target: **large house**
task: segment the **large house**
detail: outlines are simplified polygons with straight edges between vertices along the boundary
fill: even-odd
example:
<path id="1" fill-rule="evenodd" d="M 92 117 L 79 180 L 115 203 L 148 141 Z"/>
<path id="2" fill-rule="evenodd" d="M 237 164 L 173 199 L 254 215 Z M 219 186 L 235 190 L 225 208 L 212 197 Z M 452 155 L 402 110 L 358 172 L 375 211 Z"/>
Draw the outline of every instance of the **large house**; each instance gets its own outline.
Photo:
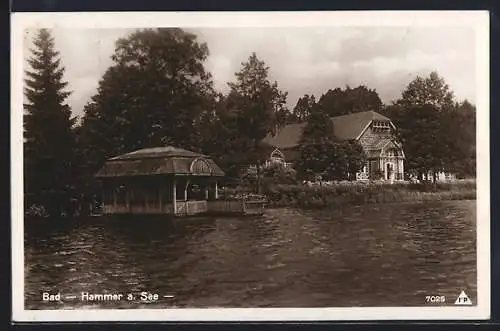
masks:
<path id="1" fill-rule="evenodd" d="M 367 163 L 360 172 L 355 175 L 357 180 L 379 179 L 390 180 L 404 180 L 404 162 L 405 156 L 401 145 L 396 142 L 393 131 L 396 128 L 390 119 L 374 111 L 366 111 L 329 118 L 333 122 L 334 133 L 337 138 L 344 140 L 355 140 L 359 141 L 367 156 Z M 266 164 L 279 163 L 289 166 L 298 156 L 298 146 L 301 135 L 306 123 L 285 125 L 275 136 L 268 135 L 263 141 L 274 148 Z"/>

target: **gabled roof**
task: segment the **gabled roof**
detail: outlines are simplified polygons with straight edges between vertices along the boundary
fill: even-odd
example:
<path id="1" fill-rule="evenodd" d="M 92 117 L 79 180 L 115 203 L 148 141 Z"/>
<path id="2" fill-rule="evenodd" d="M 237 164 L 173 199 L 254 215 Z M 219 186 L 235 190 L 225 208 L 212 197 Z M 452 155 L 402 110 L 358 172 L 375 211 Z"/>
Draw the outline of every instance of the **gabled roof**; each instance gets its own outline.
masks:
<path id="1" fill-rule="evenodd" d="M 160 147 L 142 149 L 108 159 L 104 165 L 96 175 L 96 177 L 118 177 L 139 176 L 162 175 L 185 175 L 208 176 L 224 176 L 224 172 L 219 167 L 210 157 L 202 154 L 170 146 Z"/>
<path id="2" fill-rule="evenodd" d="M 334 132 L 337 138 L 345 140 L 356 139 L 363 131 L 369 124 L 373 120 L 386 121 L 390 121 L 390 119 L 376 112 L 372 111 L 367 111 L 365 112 L 361 112 L 344 115 L 331 118 L 334 128 Z"/>
<path id="3" fill-rule="evenodd" d="M 390 121 L 390 119 L 374 111 L 366 111 L 329 118 L 333 124 L 334 133 L 337 138 L 344 140 L 357 139 L 359 136 L 372 120 L 377 120 Z M 270 135 L 265 138 L 264 142 L 272 146 L 285 149 L 297 146 L 300 140 L 302 132 L 307 123 L 301 123 L 299 124 L 291 124 L 287 125 L 280 130 L 278 134 L 274 137 Z"/>
<path id="4" fill-rule="evenodd" d="M 301 123 L 297 124 L 290 124 L 283 127 L 279 131 L 275 136 L 269 135 L 262 141 L 272 146 L 283 149 L 290 148 L 297 146 L 301 137 L 302 132 L 306 124 L 307 123 Z"/>

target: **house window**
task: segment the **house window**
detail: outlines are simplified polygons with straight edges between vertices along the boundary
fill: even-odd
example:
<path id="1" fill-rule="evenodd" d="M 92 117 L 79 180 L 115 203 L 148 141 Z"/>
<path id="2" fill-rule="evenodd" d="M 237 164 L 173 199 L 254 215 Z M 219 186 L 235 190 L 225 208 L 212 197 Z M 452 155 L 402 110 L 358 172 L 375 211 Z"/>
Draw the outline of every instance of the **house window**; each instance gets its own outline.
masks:
<path id="1" fill-rule="evenodd" d="M 373 122 L 372 126 L 375 131 L 389 131 L 390 129 L 390 123 L 387 121 L 373 121 Z"/>
<path id="2" fill-rule="evenodd" d="M 384 154 L 388 157 L 395 157 L 396 155 L 395 151 L 393 150 L 389 150 Z"/>

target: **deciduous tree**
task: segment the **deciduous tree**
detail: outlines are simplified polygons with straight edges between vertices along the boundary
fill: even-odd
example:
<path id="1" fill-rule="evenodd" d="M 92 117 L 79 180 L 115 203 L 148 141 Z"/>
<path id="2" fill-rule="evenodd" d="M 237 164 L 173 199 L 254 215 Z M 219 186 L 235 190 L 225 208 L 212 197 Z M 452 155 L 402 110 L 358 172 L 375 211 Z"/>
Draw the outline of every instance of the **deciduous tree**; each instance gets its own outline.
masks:
<path id="1" fill-rule="evenodd" d="M 420 174 L 431 172 L 435 178 L 436 172 L 445 171 L 455 172 L 461 176 L 475 176 L 475 107 L 468 102 L 456 103 L 454 99 L 453 92 L 443 79 L 437 72 L 433 72 L 427 77 L 418 77 L 411 81 L 398 100 L 393 105 L 386 107 L 385 114 L 395 122 L 407 158 L 406 163 L 406 170 Z"/>
<path id="2" fill-rule="evenodd" d="M 376 90 L 368 89 L 366 86 L 362 85 L 354 88 L 347 86 L 343 89 L 339 88 L 331 89 L 321 96 L 318 102 L 325 111 L 330 117 L 338 116 L 352 113 L 371 110 L 377 112 L 381 110 L 383 105 L 381 100 Z"/>
<path id="3" fill-rule="evenodd" d="M 403 92 L 401 98 L 396 102 L 404 108 L 409 108 L 417 106 L 422 106 L 429 105 L 433 107 L 437 110 L 448 110 L 454 107 L 454 95 L 450 88 L 443 78 L 435 71 L 430 73 L 428 77 L 417 76 L 413 81 L 412 80 Z"/>
<path id="4" fill-rule="evenodd" d="M 99 83 L 98 91 L 86 106 L 81 132 L 83 145 L 88 146 L 89 158 L 94 161 L 93 170 L 97 170 L 105 158 L 137 149 L 154 146 L 171 145 L 192 150 L 200 150 L 203 145 L 201 127 L 207 112 L 213 112 L 215 105 L 215 97 L 210 74 L 204 69 L 204 63 L 209 53 L 207 45 L 198 41 L 195 35 L 177 28 L 159 28 L 139 30 L 117 41 L 115 51 L 112 57 L 113 65 L 108 69 Z"/>
<path id="5" fill-rule="evenodd" d="M 450 139 L 446 135 L 446 131 L 443 125 L 443 114 L 433 106 L 428 104 L 421 106 L 414 106 L 410 108 L 406 108 L 399 118 L 399 128 L 398 132 L 399 138 L 402 142 L 406 157 L 405 167 L 408 171 L 416 173 L 421 177 L 422 174 L 433 173 L 435 181 L 435 175 L 441 171 L 448 170 L 450 163 L 450 153 L 452 153 L 452 148 L 449 144 Z"/>
<path id="6" fill-rule="evenodd" d="M 336 139 L 333 124 L 328 115 L 318 104 L 313 110 L 303 131 L 299 144 L 299 156 L 295 166 L 300 178 L 310 180 L 320 175 L 323 180 L 355 179 L 355 172 L 360 170 L 366 159 L 362 146 L 356 141 L 345 141 Z"/>

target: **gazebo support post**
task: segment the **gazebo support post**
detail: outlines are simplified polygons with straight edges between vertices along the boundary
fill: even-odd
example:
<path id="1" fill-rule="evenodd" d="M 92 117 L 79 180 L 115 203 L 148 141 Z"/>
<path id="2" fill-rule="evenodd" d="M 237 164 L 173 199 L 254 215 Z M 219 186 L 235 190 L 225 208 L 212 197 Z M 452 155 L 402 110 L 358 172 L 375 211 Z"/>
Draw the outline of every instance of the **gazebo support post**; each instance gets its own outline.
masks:
<path id="1" fill-rule="evenodd" d="M 163 212 L 162 195 L 162 188 L 160 185 L 160 188 L 158 190 L 158 197 L 159 211 L 162 212 Z"/>
<path id="2" fill-rule="evenodd" d="M 185 210 L 186 215 L 189 215 L 189 209 L 188 196 L 188 192 L 189 180 L 186 180 L 185 188 L 184 192 L 184 196 Z"/>
<path id="3" fill-rule="evenodd" d="M 128 187 L 126 189 L 126 207 L 127 211 L 130 211 L 130 193 Z"/>
<path id="4" fill-rule="evenodd" d="M 184 201 L 187 201 L 188 199 L 188 192 L 189 180 L 186 180 L 185 188 L 184 193 Z"/>
<path id="5" fill-rule="evenodd" d="M 116 192 L 116 188 L 113 188 L 113 207 L 115 211 L 117 207 L 117 199 Z"/>
<path id="6" fill-rule="evenodd" d="M 173 187 L 172 196 L 173 213 L 175 216 L 177 212 L 176 203 L 176 183 L 175 176 L 172 181 L 172 189 Z"/>

